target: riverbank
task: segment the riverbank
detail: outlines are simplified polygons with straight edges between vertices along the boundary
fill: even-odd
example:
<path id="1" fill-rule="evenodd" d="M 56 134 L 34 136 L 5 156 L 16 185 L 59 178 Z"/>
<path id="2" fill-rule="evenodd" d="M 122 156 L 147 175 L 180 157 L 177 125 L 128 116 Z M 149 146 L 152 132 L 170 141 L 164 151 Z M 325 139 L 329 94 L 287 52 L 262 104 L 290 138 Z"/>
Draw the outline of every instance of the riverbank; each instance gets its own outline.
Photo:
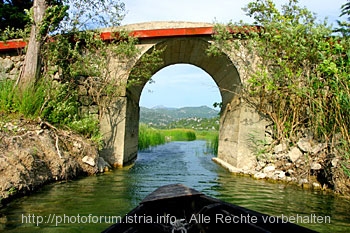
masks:
<path id="1" fill-rule="evenodd" d="M 294 184 L 306 189 L 323 190 L 338 194 L 345 197 L 350 198 L 350 176 L 347 161 L 344 160 L 344 152 L 335 150 L 332 146 L 324 143 L 320 143 L 309 137 L 302 137 L 295 145 L 291 146 L 287 143 L 282 143 L 274 146 L 272 151 L 258 154 L 255 166 L 241 169 L 235 167 L 218 158 L 213 158 L 213 161 L 219 164 L 225 168 L 231 173 L 250 176 L 255 179 L 262 179 L 277 182 L 275 181 Z"/>
<path id="2" fill-rule="evenodd" d="M 41 120 L 31 120 L 27 118 L 13 116 L 9 119 L 1 114 L 3 120 L 0 121 L 0 207 L 15 198 L 27 195 L 37 190 L 44 185 L 51 183 L 76 179 L 83 176 L 88 176 L 103 172 L 111 169 L 110 165 L 98 154 L 98 145 L 92 141 L 70 130 L 65 130 L 57 128 L 49 123 Z M 148 147 L 166 143 L 168 141 L 185 140 L 195 140 L 196 136 L 193 130 L 163 130 L 161 134 L 157 138 L 162 138 L 162 142 L 153 142 L 157 135 L 148 129 L 141 134 L 139 138 L 156 143 L 151 145 L 147 144 Z"/>
<path id="3" fill-rule="evenodd" d="M 18 119 L 7 121 L 0 121 L 0 205 L 6 203 L 16 197 L 26 195 L 49 183 L 74 179 L 80 176 L 92 175 L 109 169 L 109 165 L 98 155 L 98 147 L 91 141 L 71 131 L 59 129 L 46 122 L 39 120 L 30 120 L 19 117 Z"/>
<path id="4" fill-rule="evenodd" d="M 98 155 L 98 147 L 92 141 L 70 131 L 59 129 L 46 122 L 39 120 L 30 120 L 18 117 L 18 119 L 0 123 L 0 205 L 9 201 L 13 198 L 29 194 L 46 184 L 54 182 L 75 179 L 80 176 L 93 175 L 110 169 L 109 165 Z M 288 148 L 286 144 L 276 145 L 272 153 L 260 154 L 257 158 L 256 166 L 249 169 L 238 169 L 217 158 L 212 159 L 233 173 L 247 175 L 256 179 L 263 179 L 295 184 L 307 189 L 326 190 L 350 197 L 350 179 L 344 172 L 343 156 L 339 154 L 330 155 L 328 145 L 322 144 L 306 138 L 301 138 L 296 146 Z"/>
<path id="5" fill-rule="evenodd" d="M 32 195 L 15 201 L 0 210 L 0 230 L 13 233 L 34 232 L 49 232 L 56 231 L 68 233 L 82 232 L 87 233 L 101 232 L 112 224 L 107 222 L 95 223 L 68 222 L 68 218 L 72 221 L 77 218 L 78 214 L 82 217 L 92 217 L 91 219 L 102 216 L 124 216 L 149 194 L 162 185 L 176 183 L 180 183 L 200 191 L 209 196 L 257 211 L 275 216 L 294 216 L 298 215 L 309 216 L 313 214 L 322 217 L 331 216 L 331 224 L 311 223 L 305 223 L 304 226 L 322 233 L 337 232 L 347 232 L 350 226 L 348 211 L 350 207 L 350 200 L 335 197 L 331 195 L 325 195 L 320 191 L 311 192 L 288 184 L 266 182 L 245 177 L 233 175 L 211 161 L 212 156 L 202 152 L 207 143 L 202 140 L 191 141 L 171 142 L 155 147 L 150 150 L 139 152 L 137 162 L 131 167 L 115 170 L 102 175 L 89 176 L 72 182 L 65 182 L 58 184 L 48 185 Z M 26 216 L 31 215 L 46 217 L 43 222 L 38 226 L 32 223 L 23 223 L 22 214 Z M 50 214 L 57 216 L 67 216 L 66 223 L 61 222 L 57 227 L 54 223 L 45 222 Z"/>

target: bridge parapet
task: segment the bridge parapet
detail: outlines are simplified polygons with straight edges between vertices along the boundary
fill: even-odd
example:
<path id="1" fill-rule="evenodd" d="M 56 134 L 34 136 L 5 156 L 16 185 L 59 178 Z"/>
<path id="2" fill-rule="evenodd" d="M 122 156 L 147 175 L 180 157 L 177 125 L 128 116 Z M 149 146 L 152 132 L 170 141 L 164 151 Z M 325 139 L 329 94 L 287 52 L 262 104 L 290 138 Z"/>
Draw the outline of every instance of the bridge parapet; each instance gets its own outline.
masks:
<path id="1" fill-rule="evenodd" d="M 131 24 L 126 25 L 119 27 L 121 28 L 129 31 L 140 30 L 147 30 L 162 29 L 183 28 L 191 28 L 210 27 L 214 27 L 214 24 L 210 23 L 202 22 L 196 22 L 176 21 L 153 21 L 155 22 L 150 22 Z"/>

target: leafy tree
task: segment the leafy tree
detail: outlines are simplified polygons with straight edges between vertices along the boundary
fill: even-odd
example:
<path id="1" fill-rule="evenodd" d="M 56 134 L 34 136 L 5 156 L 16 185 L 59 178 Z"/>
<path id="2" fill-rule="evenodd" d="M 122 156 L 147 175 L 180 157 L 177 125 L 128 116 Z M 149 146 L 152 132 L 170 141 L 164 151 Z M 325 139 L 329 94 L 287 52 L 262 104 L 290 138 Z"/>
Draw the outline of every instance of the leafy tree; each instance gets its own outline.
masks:
<path id="1" fill-rule="evenodd" d="M 128 32 L 116 31 L 123 16 L 124 4 L 118 1 L 108 0 L 101 1 L 93 0 L 74 0 L 60 1 L 34 0 L 32 28 L 23 71 L 18 81 L 19 87 L 24 90 L 29 86 L 35 86 L 41 78 L 49 82 L 53 79 L 62 83 L 70 83 L 67 89 L 74 90 L 76 83 L 83 84 L 95 103 L 102 109 L 120 94 L 122 80 L 114 77 L 115 69 L 110 71 L 110 61 L 112 57 L 127 65 L 140 53 L 136 46 L 138 42 L 136 38 L 128 36 Z M 73 125 L 64 120 L 62 116 L 78 114 L 77 104 L 70 101 L 64 103 L 61 107 L 67 107 L 67 113 L 57 114 L 51 110 L 60 105 L 54 98 L 57 94 L 54 89 L 60 87 L 53 83 L 48 85 L 46 100 L 42 109 L 43 117 L 53 123 L 58 124 Z M 135 85 L 150 78 L 153 73 L 162 62 L 159 56 L 162 50 L 152 50 L 140 59 L 132 73 L 133 81 L 126 85 Z M 108 30 L 114 38 L 107 43 L 101 39 L 99 27 L 109 27 Z M 66 98 L 61 98 L 67 100 L 74 91 L 69 91 Z M 75 116 L 70 118 L 79 121 L 79 117 Z M 118 68 L 125 70 L 126 66 L 122 65 Z M 75 126 L 81 123 L 76 123 Z"/>
<path id="2" fill-rule="evenodd" d="M 29 17 L 25 12 L 25 10 L 29 10 L 32 6 L 34 1 L 30 0 L 0 0 L 0 30 L 3 31 L 7 28 L 22 29 L 24 29 L 26 25 L 30 21 Z"/>
<path id="3" fill-rule="evenodd" d="M 29 83 L 32 83 L 40 77 L 42 64 L 41 65 L 42 60 L 43 46 L 49 35 L 57 34 L 58 33 L 66 35 L 66 38 L 72 39 L 72 34 L 77 43 L 79 37 L 75 36 L 83 30 L 90 29 L 94 27 L 114 27 L 119 25 L 122 18 L 123 18 L 124 4 L 118 1 L 106 0 L 101 1 L 93 0 L 33 0 L 33 7 L 31 11 L 32 15 L 31 26 L 31 31 L 23 70 L 18 81 L 20 86 L 25 86 Z M 63 38 L 59 36 L 55 38 L 56 41 Z"/>
<path id="4" fill-rule="evenodd" d="M 17 82 L 18 82 L 20 87 L 23 88 L 34 83 L 35 81 L 39 79 L 41 71 L 41 61 L 42 63 L 41 54 L 42 46 L 45 41 L 46 37 L 52 28 L 56 28 L 59 22 L 66 16 L 65 12 L 68 8 L 59 0 L 33 0 L 33 6 L 30 11 L 31 22 L 30 20 L 31 27 L 27 50 L 25 59 L 21 74 Z"/>
<path id="5" fill-rule="evenodd" d="M 350 21 L 350 1 L 349 1 L 343 5 L 342 6 L 341 8 L 342 12 L 340 16 L 346 15 L 348 16 L 347 20 Z"/>
<path id="6" fill-rule="evenodd" d="M 300 136 L 311 133 L 314 138 L 322 141 L 333 142 L 340 135 L 343 140 L 350 142 L 349 132 L 350 126 L 350 119 L 347 113 L 350 107 L 349 68 L 350 43 L 348 37 L 338 38 L 332 37 L 332 31 L 326 22 L 319 23 L 316 19 L 315 15 L 305 8 L 300 7 L 297 0 L 290 0 L 279 10 L 271 0 L 257 0 L 248 4 L 245 10 L 248 15 L 254 18 L 255 24 L 261 26 L 260 30 L 243 31 L 237 36 L 241 39 L 237 41 L 229 31 L 238 26 L 247 26 L 242 23 L 217 26 L 216 42 L 210 50 L 212 53 L 222 49 L 233 54 L 243 54 L 237 50 L 244 48 L 245 52 L 240 58 L 246 66 L 242 79 L 248 81 L 243 85 L 242 97 L 252 104 L 256 109 L 269 118 L 274 124 L 275 131 L 274 135 L 277 142 L 288 139 L 292 143 L 297 141 Z M 246 59 L 258 58 L 259 62 L 255 67 Z"/>
<path id="7" fill-rule="evenodd" d="M 348 1 L 348 2 L 341 6 L 341 12 L 340 17 L 344 16 L 348 16 L 347 18 L 347 22 L 345 21 L 340 21 L 338 20 L 337 22 L 339 26 L 335 31 L 343 34 L 343 36 L 350 36 L 350 1 Z"/>

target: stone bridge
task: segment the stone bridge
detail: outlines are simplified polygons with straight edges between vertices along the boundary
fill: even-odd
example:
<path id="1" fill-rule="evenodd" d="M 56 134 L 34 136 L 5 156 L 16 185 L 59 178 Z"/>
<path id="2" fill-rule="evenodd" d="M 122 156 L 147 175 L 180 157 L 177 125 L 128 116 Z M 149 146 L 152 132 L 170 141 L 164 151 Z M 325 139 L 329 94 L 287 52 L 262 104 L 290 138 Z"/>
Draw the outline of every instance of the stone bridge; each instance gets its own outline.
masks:
<path id="1" fill-rule="evenodd" d="M 238 168 L 250 168 L 255 160 L 250 139 L 264 138 L 265 128 L 265 123 L 258 114 L 240 99 L 238 95 L 243 82 L 242 78 L 244 71 L 236 54 L 228 54 L 223 52 L 220 56 L 212 57 L 207 55 L 206 50 L 212 42 L 213 24 L 203 23 L 179 22 L 153 22 L 123 26 L 126 30 L 131 31 L 133 36 L 138 37 L 139 42 L 138 46 L 141 52 L 138 58 L 126 68 L 115 58 L 111 58 L 109 66 L 115 71 L 113 75 L 118 82 L 125 83 L 131 80 L 130 73 L 133 66 L 146 54 L 156 48 L 165 48 L 161 56 L 165 64 L 159 70 L 167 66 L 175 64 L 189 64 L 199 67 L 211 76 L 219 88 L 222 99 L 222 107 L 220 117 L 218 160 Z M 139 102 L 141 93 L 147 81 L 143 83 L 121 91 L 121 96 L 116 99 L 113 104 L 106 109 L 100 120 L 101 130 L 104 136 L 105 146 L 101 151 L 101 156 L 115 167 L 120 167 L 131 163 L 136 159 L 138 150 Z M 105 30 L 101 35 L 108 40 L 110 33 Z"/>

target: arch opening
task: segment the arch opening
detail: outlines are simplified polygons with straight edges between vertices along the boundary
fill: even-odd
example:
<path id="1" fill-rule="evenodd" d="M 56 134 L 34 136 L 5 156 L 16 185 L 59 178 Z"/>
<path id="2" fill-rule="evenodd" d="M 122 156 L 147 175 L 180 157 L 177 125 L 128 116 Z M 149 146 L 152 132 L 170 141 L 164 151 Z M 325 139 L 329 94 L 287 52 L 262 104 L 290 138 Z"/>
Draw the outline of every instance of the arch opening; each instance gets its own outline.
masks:
<path id="1" fill-rule="evenodd" d="M 193 65 L 187 64 L 174 64 L 166 67 L 156 72 L 143 88 L 141 95 L 139 104 L 140 108 L 139 139 L 138 149 L 147 149 L 152 144 L 161 144 L 168 140 L 192 140 L 199 138 L 209 140 L 215 139 L 219 129 L 219 117 L 220 107 L 214 108 L 214 103 L 221 103 L 221 96 L 218 88 L 212 77 L 203 70 Z M 146 138 L 145 136 L 151 133 L 163 136 L 161 137 Z M 171 136 L 173 132 L 177 132 L 177 137 Z M 216 147 L 210 150 L 216 152 Z M 179 128 L 182 133 L 183 134 L 179 134 Z M 169 131 L 162 131 L 167 128 Z M 212 141 L 213 145 L 218 145 Z M 171 130 L 177 128 L 176 131 Z"/>
<path id="2" fill-rule="evenodd" d="M 214 81 L 212 77 L 200 68 L 189 64 L 174 64 L 163 68 L 157 72 L 152 76 L 151 80 L 147 82 L 143 88 L 140 99 L 139 105 L 146 108 L 163 107 L 171 108 L 192 107 L 206 106 L 210 108 L 214 108 L 214 103 L 218 103 L 222 101 L 222 98 L 217 85 Z"/>

